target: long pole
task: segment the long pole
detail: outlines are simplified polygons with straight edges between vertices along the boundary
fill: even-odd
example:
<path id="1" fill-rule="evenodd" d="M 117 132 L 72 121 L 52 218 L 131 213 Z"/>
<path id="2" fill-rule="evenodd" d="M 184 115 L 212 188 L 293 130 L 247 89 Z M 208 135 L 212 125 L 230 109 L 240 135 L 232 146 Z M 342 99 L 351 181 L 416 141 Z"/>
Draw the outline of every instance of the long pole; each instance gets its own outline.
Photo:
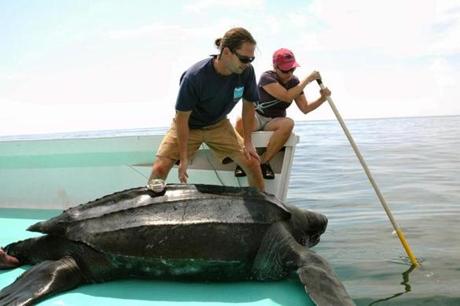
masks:
<path id="1" fill-rule="evenodd" d="M 420 266 L 408 243 L 401 229 L 395 220 L 390 209 L 389 208 L 367 165 L 355 142 L 336 107 L 330 95 L 327 100 L 342 128 L 352 147 L 364 170 L 373 188 L 389 219 L 401 242 L 413 266 Z M 322 90 L 326 87 L 323 84 L 321 79 L 317 79 L 318 84 Z"/>

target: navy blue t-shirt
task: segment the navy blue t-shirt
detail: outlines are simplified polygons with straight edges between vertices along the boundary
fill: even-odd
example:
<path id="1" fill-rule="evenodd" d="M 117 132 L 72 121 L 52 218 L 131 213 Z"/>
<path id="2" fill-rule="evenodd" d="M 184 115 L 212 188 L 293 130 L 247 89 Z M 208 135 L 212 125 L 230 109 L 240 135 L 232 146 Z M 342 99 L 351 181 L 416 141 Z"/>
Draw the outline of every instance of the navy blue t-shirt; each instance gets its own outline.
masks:
<path id="1" fill-rule="evenodd" d="M 213 63 L 213 57 L 201 61 L 195 64 L 191 67 L 181 76 L 179 93 L 176 102 L 176 111 L 192 111 L 189 120 L 189 128 L 200 128 L 211 125 L 225 118 L 231 111 L 240 99 L 243 98 L 248 101 L 254 102 L 258 101 L 258 94 L 254 70 L 251 64 L 240 74 L 233 74 L 226 76 L 218 74 L 214 68 Z"/>

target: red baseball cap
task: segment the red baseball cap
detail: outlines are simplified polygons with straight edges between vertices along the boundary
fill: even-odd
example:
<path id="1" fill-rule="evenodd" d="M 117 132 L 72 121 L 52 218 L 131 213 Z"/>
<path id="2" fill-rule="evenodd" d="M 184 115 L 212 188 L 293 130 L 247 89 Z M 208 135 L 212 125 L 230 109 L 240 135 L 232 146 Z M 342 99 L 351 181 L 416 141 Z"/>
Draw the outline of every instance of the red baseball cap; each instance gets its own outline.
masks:
<path id="1" fill-rule="evenodd" d="M 277 66 L 282 70 L 289 70 L 293 68 L 300 67 L 300 66 L 296 61 L 293 52 L 288 49 L 284 48 L 283 48 L 276 50 L 273 55 L 273 64 Z"/>

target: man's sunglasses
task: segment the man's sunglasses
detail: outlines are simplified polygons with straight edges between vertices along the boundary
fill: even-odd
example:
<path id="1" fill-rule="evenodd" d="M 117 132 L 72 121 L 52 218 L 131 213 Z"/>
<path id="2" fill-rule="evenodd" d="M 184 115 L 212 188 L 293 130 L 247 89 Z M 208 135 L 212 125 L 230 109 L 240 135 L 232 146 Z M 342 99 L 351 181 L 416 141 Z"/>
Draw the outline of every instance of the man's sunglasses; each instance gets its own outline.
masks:
<path id="1" fill-rule="evenodd" d="M 278 69 L 279 70 L 283 73 L 287 74 L 288 73 L 292 73 L 294 72 L 296 68 L 295 67 L 288 70 L 282 70 L 281 68 L 277 67 Z"/>
<path id="2" fill-rule="evenodd" d="M 238 54 L 236 51 L 232 51 L 232 53 L 234 53 L 238 58 L 240 62 L 244 64 L 248 64 L 252 62 L 253 60 L 254 62 L 255 57 L 251 57 Z"/>

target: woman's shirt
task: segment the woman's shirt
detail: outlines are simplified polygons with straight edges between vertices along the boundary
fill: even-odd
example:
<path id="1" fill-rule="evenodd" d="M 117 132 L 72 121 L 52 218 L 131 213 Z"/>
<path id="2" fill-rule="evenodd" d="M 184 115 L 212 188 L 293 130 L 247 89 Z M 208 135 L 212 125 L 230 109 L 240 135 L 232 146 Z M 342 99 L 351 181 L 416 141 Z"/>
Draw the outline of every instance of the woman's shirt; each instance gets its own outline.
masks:
<path id="1" fill-rule="evenodd" d="M 299 79 L 294 75 L 287 83 L 283 84 L 280 80 L 278 76 L 274 70 L 270 70 L 263 73 L 260 78 L 258 85 L 259 96 L 259 100 L 256 106 L 256 110 L 260 115 L 273 118 L 278 117 L 286 117 L 286 110 L 291 104 L 277 99 L 268 93 L 262 86 L 277 82 L 287 90 L 294 87 L 300 83 Z"/>

